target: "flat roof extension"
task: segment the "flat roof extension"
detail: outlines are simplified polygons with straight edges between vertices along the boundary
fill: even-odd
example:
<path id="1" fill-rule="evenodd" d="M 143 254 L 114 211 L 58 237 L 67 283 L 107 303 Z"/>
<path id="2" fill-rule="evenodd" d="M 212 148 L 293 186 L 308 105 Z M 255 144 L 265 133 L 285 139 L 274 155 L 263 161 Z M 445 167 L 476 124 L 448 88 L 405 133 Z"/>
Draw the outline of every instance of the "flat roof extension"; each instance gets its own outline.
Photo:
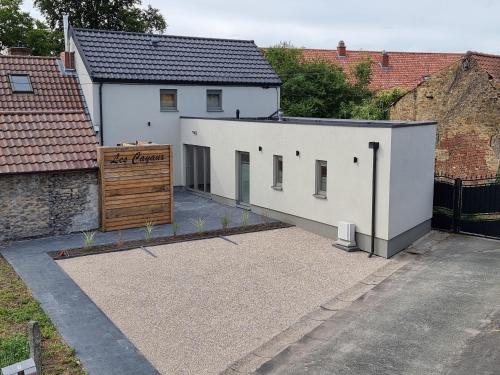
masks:
<path id="1" fill-rule="evenodd" d="M 225 117 L 221 118 L 205 117 L 197 117 L 181 116 L 181 118 L 190 119 L 217 120 L 228 121 L 249 122 L 272 123 L 283 123 L 303 125 L 341 126 L 350 127 L 369 127 L 392 128 L 408 127 L 432 125 L 437 125 L 437 121 L 412 121 L 390 120 L 368 120 L 346 119 L 313 118 L 301 117 L 284 117 L 281 121 L 277 119 L 263 118 L 258 118 L 254 117 L 250 118 L 235 118 Z"/>

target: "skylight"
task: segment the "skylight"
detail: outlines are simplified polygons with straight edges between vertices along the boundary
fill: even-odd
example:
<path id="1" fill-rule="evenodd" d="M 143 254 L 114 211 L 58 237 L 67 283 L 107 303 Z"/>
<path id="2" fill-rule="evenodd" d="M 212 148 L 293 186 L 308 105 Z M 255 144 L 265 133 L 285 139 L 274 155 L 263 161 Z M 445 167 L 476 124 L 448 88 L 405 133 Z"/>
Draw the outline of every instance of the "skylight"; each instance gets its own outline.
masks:
<path id="1" fill-rule="evenodd" d="M 12 92 L 17 93 L 33 93 L 33 89 L 31 83 L 29 75 L 25 74 L 11 74 L 10 76 L 10 80 L 12 91 Z"/>

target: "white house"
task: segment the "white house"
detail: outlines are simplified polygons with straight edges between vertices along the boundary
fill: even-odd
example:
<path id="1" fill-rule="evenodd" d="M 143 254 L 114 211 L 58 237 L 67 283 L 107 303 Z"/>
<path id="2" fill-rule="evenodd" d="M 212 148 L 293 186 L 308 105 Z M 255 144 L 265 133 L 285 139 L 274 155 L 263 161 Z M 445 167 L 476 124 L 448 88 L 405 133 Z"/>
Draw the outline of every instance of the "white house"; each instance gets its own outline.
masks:
<path id="1" fill-rule="evenodd" d="M 239 204 L 259 213 L 300 226 L 336 240 L 339 222 L 344 221 L 356 224 L 356 244 L 365 251 L 371 251 L 372 219 L 372 197 L 375 196 L 375 228 L 374 253 L 388 258 L 401 250 L 430 230 L 432 214 L 434 166 L 435 122 L 368 121 L 285 118 L 281 121 L 240 119 L 181 118 L 181 140 L 184 146 L 182 178 L 187 188 L 209 193 L 213 198 L 229 204 Z M 376 192 L 372 190 L 374 153 L 376 157 Z"/>
<path id="2" fill-rule="evenodd" d="M 69 28 L 66 34 L 66 51 L 74 54 L 74 63 L 91 118 L 103 145 L 116 145 L 124 142 L 147 141 L 172 144 L 174 151 L 174 185 L 181 185 L 180 116 L 235 117 L 237 111 L 243 116 L 268 117 L 279 109 L 279 88 L 281 81 L 253 41 L 203 38 Z"/>

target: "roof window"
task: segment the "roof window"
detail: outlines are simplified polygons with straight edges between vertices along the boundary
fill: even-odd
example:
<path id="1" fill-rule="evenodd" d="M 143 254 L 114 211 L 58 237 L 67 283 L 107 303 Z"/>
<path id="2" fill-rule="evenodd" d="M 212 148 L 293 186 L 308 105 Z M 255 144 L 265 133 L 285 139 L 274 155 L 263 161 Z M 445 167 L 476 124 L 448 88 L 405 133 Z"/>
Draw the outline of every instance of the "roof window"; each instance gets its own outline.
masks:
<path id="1" fill-rule="evenodd" d="M 10 77 L 10 82 L 13 94 L 14 93 L 33 93 L 33 90 L 30 78 L 28 74 L 10 74 L 9 79 Z"/>

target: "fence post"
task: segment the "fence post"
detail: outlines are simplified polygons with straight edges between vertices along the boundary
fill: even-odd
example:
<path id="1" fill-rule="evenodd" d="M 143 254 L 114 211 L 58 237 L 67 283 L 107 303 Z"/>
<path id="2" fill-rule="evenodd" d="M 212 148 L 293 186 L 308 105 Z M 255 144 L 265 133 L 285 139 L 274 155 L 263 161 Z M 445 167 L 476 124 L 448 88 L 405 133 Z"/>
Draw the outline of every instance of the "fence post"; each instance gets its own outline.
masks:
<path id="1" fill-rule="evenodd" d="M 37 374 L 42 374 L 41 349 L 41 337 L 39 325 L 38 321 L 30 321 L 28 325 L 28 337 L 29 343 L 30 357 L 34 360 L 37 372 Z"/>
<path id="2" fill-rule="evenodd" d="M 458 234 L 460 226 L 461 209 L 462 181 L 459 177 L 454 180 L 454 184 L 453 207 L 453 232 Z"/>

